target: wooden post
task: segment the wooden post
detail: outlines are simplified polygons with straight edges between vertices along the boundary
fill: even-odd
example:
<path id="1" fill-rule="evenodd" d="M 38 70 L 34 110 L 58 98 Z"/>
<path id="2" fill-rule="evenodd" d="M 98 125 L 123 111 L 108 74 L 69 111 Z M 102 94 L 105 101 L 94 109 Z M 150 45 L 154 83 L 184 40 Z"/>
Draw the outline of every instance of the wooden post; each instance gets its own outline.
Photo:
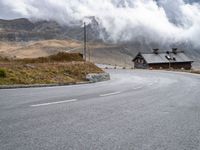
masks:
<path id="1" fill-rule="evenodd" d="M 83 55 L 86 62 L 87 56 L 87 34 L 86 23 L 84 21 L 84 48 Z"/>

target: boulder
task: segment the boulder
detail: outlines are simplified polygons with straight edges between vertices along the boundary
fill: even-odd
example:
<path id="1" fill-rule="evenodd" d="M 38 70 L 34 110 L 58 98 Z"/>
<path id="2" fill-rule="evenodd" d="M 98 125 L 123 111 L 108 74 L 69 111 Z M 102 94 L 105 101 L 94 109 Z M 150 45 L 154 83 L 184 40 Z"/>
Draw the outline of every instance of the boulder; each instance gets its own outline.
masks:
<path id="1" fill-rule="evenodd" d="M 86 77 L 87 80 L 91 82 L 98 82 L 110 80 L 110 75 L 107 73 L 101 73 L 99 74 L 88 74 Z"/>

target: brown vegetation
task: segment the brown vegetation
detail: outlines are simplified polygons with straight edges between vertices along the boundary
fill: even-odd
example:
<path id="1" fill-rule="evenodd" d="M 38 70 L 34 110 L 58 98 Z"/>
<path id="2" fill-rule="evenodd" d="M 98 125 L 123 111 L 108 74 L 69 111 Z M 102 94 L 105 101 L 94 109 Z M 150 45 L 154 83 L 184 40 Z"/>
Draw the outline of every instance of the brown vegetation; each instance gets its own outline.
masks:
<path id="1" fill-rule="evenodd" d="M 73 83 L 83 81 L 87 80 L 86 79 L 86 75 L 90 73 L 99 73 L 103 72 L 102 70 L 93 64 L 88 62 L 84 62 L 81 55 L 80 54 L 60 53 L 56 54 L 58 55 L 52 55 L 48 57 L 44 57 L 32 59 L 8 60 L 10 59 L 0 58 L 0 70 L 4 70 L 3 71 L 6 75 L 5 77 L 1 78 L 0 79 L 0 85 L 26 84 L 55 84 L 59 83 L 60 84 Z"/>
<path id="2" fill-rule="evenodd" d="M 33 58 L 42 57 L 46 57 L 50 55 L 53 55 L 59 52 L 65 52 L 69 50 L 77 47 L 81 47 L 81 44 L 82 43 L 69 40 L 47 40 L 43 41 L 27 42 L 0 42 L 0 55 L 3 56 L 11 58 L 15 58 L 15 57 L 20 59 L 25 58 Z"/>
<path id="3" fill-rule="evenodd" d="M 69 40 L 48 40 L 29 42 L 1 42 L 0 40 L 0 55 L 3 56 L 11 58 L 15 58 L 15 57 L 20 59 L 25 58 L 29 58 L 46 57 L 50 55 L 53 55 L 59 52 L 81 52 L 83 48 L 83 43 L 80 41 L 75 40 L 71 40 L 67 39 Z M 107 47 L 111 47 L 113 46 L 96 43 L 88 43 L 88 44 L 91 49 Z"/>
<path id="4" fill-rule="evenodd" d="M 2 56 L 16 59 L 33 58 L 41 57 L 45 57 L 56 54 L 60 52 L 81 53 L 83 49 L 83 43 L 80 41 L 67 39 L 65 40 L 43 40 L 39 41 L 23 42 L 1 42 L 0 40 L 0 56 Z M 93 41 L 92 43 L 88 42 L 88 54 L 87 58 L 89 59 L 89 51 L 90 53 L 90 60 L 93 62 L 97 63 L 112 64 L 112 65 L 116 64 L 120 66 L 124 66 L 129 67 L 132 65 L 132 57 L 120 51 L 124 48 L 120 47 L 119 47 L 114 44 L 94 43 Z"/>
<path id="5" fill-rule="evenodd" d="M 22 63 L 40 63 L 55 62 L 66 62 L 79 61 L 83 61 L 83 57 L 82 54 L 78 53 L 71 53 L 59 52 L 59 53 L 55 55 L 51 55 L 47 57 L 32 58 L 20 59 L 14 60 Z"/>
<path id="6" fill-rule="evenodd" d="M 200 70 L 191 70 L 191 73 L 200 74 Z"/>

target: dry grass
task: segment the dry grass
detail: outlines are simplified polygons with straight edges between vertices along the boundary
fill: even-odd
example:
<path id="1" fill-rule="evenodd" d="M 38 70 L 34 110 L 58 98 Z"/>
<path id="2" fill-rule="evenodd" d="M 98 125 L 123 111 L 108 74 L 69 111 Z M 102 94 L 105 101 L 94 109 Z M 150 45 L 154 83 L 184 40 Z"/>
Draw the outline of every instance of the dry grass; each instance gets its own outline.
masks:
<path id="1" fill-rule="evenodd" d="M 36 58 L 40 56 L 41 57 L 46 57 L 50 55 L 57 54 L 55 53 L 67 51 L 70 49 L 76 48 L 77 47 L 81 47 L 82 49 L 82 43 L 80 42 L 69 40 L 45 40 L 43 41 L 25 42 L 0 42 L 0 55 L 3 56 L 12 58 L 16 57 L 20 59 L 25 58 Z"/>
<path id="2" fill-rule="evenodd" d="M 25 63 L 39 63 L 56 62 L 65 62 L 80 61 L 84 61 L 83 58 L 82 54 L 78 53 L 73 53 L 59 52 L 59 53 L 45 57 L 31 58 L 26 58 L 22 59 L 10 58 L 0 56 L 0 62 L 8 62 Z"/>
<path id="3" fill-rule="evenodd" d="M 51 55 L 47 57 L 32 58 L 20 59 L 14 60 L 22 63 L 40 63 L 55 62 L 65 62 L 80 61 L 84 61 L 83 58 L 83 56 L 79 53 L 71 53 L 59 52 L 59 53 L 55 55 Z"/>
<path id="4" fill-rule="evenodd" d="M 59 52 L 69 51 L 70 52 L 74 52 L 74 48 L 76 52 L 78 52 L 82 51 L 83 47 L 83 43 L 80 41 L 75 40 L 71 40 L 67 39 L 68 40 L 45 40 L 29 42 L 1 42 L 0 40 L 0 55 L 3 56 L 12 58 L 16 57 L 20 59 L 25 58 L 37 58 L 38 56 L 42 57 L 46 57 L 50 55 L 53 55 Z M 108 47 L 114 47 L 111 45 L 107 45 L 99 43 L 88 43 L 91 49 Z"/>
<path id="5" fill-rule="evenodd" d="M 102 73 L 103 71 L 99 68 L 93 64 L 88 62 L 84 62 L 80 54 L 58 53 L 60 54 L 50 56 L 45 58 L 45 57 L 34 59 L 9 60 L 1 58 L 0 61 L 0 69 L 5 71 L 6 75 L 6 77 L 4 78 L 0 78 L 0 85 L 4 85 L 25 84 L 25 85 L 32 84 L 53 84 L 58 83 L 62 84 L 79 82 L 81 81 L 85 81 L 86 79 L 86 75 L 89 73 Z"/>
<path id="6" fill-rule="evenodd" d="M 200 70 L 192 70 L 190 71 L 191 73 L 200 74 Z"/>
<path id="7" fill-rule="evenodd" d="M 1 67 L 6 73 L 6 77 L 4 78 L 0 78 L 0 85 L 25 84 L 37 84 L 68 83 L 73 83 L 81 81 L 85 81 L 86 75 L 89 73 L 100 73 L 103 71 L 97 67 L 93 64 L 85 62 L 75 62 L 73 63 L 48 63 L 38 64 L 28 65 L 16 64 L 12 64 L 2 67 Z"/>
<path id="8" fill-rule="evenodd" d="M 0 40 L 0 56 L 5 56 L 5 57 L 21 59 L 28 58 L 32 58 L 45 57 L 56 54 L 59 52 L 71 52 L 82 53 L 83 49 L 83 42 L 81 41 L 80 41 L 68 39 L 64 40 L 42 40 L 38 41 L 22 42 L 1 42 Z M 132 62 L 132 57 L 125 53 L 120 51 L 124 48 L 114 44 L 106 44 L 99 42 L 93 43 L 95 42 L 88 42 L 88 55 L 90 51 L 91 56 L 90 59 L 93 62 L 97 63 L 112 64 L 112 65 L 117 64 L 120 66 L 124 66 L 129 67 L 133 65 Z M 89 54 L 88 57 L 89 59 Z"/>

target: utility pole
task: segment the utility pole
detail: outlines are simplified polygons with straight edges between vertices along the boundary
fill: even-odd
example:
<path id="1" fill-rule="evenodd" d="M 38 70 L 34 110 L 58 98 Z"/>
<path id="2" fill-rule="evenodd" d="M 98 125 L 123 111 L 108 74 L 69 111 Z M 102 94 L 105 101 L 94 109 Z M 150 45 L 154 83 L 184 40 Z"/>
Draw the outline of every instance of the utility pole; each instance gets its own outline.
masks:
<path id="1" fill-rule="evenodd" d="M 90 63 L 90 48 L 91 47 L 87 46 L 88 54 L 88 60 Z"/>
<path id="2" fill-rule="evenodd" d="M 83 56 L 86 62 L 87 56 L 87 31 L 86 24 L 84 21 L 84 45 Z"/>

